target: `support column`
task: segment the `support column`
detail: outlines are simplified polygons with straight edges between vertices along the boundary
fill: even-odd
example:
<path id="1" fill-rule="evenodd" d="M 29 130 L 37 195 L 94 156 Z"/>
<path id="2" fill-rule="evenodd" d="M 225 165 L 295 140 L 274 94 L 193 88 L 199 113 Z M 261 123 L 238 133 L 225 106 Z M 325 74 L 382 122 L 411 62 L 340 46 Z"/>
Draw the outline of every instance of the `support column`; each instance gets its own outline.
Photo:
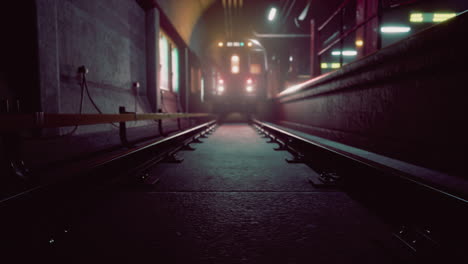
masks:
<path id="1" fill-rule="evenodd" d="M 58 36 L 57 11 L 56 0 L 36 0 L 37 22 L 39 73 L 39 79 L 41 110 L 46 113 L 60 113 L 60 83 L 59 74 L 60 70 L 59 59 Z"/>
<path id="2" fill-rule="evenodd" d="M 311 22 L 310 53 L 310 67 L 311 77 L 315 77 L 319 75 L 320 75 L 320 69 L 318 53 L 320 51 L 318 43 L 318 38 L 317 25 L 316 27 L 315 22 L 312 18 Z"/>
<path id="3" fill-rule="evenodd" d="M 37 36 L 39 85 L 40 95 L 40 111 L 47 113 L 61 113 L 60 100 L 61 95 L 60 90 L 60 72 L 59 51 L 57 15 L 57 4 L 56 0 L 36 0 Z M 50 128 L 48 129 L 42 129 L 40 134 L 47 136 L 55 136 L 61 134 L 61 128 Z"/>
<path id="4" fill-rule="evenodd" d="M 146 61 L 147 93 L 147 97 L 153 112 L 158 112 L 158 108 L 161 104 L 159 103 L 161 102 L 159 84 L 159 71 L 160 67 L 159 56 L 159 37 L 160 29 L 159 12 L 157 8 L 153 7 L 146 10 Z"/>

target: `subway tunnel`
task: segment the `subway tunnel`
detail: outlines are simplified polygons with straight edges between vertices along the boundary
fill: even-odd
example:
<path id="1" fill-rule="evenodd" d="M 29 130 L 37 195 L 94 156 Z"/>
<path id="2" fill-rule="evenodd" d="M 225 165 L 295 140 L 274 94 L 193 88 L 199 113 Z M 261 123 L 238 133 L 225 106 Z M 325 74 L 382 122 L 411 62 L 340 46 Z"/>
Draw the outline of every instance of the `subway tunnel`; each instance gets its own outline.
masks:
<path id="1" fill-rule="evenodd" d="M 1 3 L 0 82 L 0 260 L 5 263 L 443 263 L 467 263 L 468 231 L 467 121 L 468 2 L 464 0 L 26 0 Z"/>

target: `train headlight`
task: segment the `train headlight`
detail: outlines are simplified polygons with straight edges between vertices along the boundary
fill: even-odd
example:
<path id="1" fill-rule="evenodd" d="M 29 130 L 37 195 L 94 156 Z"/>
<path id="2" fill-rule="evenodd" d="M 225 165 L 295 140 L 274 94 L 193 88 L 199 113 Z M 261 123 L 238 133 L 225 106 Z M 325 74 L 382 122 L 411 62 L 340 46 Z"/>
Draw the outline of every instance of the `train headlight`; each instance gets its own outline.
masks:
<path id="1" fill-rule="evenodd" d="M 239 73 L 239 66 L 232 66 L 231 71 L 234 75 L 235 74 Z"/>

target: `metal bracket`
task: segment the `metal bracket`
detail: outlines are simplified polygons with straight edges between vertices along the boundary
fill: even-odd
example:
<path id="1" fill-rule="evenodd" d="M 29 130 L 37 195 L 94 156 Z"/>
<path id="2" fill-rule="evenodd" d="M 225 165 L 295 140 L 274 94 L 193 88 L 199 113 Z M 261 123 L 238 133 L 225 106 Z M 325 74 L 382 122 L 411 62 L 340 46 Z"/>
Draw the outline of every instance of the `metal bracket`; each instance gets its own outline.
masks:
<path id="1" fill-rule="evenodd" d="M 291 159 L 286 158 L 285 161 L 288 163 L 306 163 L 306 161 L 303 155 L 296 155 Z"/>
<path id="2" fill-rule="evenodd" d="M 162 161 L 162 162 L 171 163 L 181 163 L 185 160 L 183 159 L 178 157 L 175 153 L 170 153 L 172 154 L 168 154 Z"/>
<path id="3" fill-rule="evenodd" d="M 13 173 L 14 174 L 19 178 L 24 181 L 30 180 L 29 179 L 30 170 L 26 167 L 26 166 L 23 160 L 11 160 L 10 163 L 10 168 Z"/>
<path id="4" fill-rule="evenodd" d="M 281 144 L 277 142 L 275 143 L 278 143 L 279 147 L 278 148 L 274 148 L 273 150 L 278 151 L 288 151 L 287 145 Z"/>
<path id="5" fill-rule="evenodd" d="M 193 151 L 197 150 L 189 145 L 191 144 L 187 144 L 183 146 L 180 150 L 185 151 Z"/>
<path id="6" fill-rule="evenodd" d="M 202 141 L 197 137 L 196 138 L 192 138 L 194 139 L 190 142 L 193 143 L 205 143 Z"/>
<path id="7" fill-rule="evenodd" d="M 132 144 L 130 144 L 127 138 L 126 123 L 127 122 L 119 122 L 119 134 L 122 145 L 126 146 L 127 147 L 132 147 Z M 125 114 L 130 112 L 127 112 L 124 106 L 120 106 L 119 109 L 119 113 L 121 114 Z"/>
<path id="8" fill-rule="evenodd" d="M 320 172 L 319 180 L 323 182 L 325 184 L 330 185 L 334 185 L 341 179 L 340 176 L 336 175 L 338 174 L 334 172 L 322 172 L 321 174 Z"/>

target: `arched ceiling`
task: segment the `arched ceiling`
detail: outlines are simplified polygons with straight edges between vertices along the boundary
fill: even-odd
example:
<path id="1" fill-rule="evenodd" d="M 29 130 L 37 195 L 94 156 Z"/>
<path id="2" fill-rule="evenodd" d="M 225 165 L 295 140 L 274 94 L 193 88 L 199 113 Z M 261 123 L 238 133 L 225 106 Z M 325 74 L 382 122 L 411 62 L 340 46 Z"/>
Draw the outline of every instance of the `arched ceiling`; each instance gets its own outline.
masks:
<path id="1" fill-rule="evenodd" d="M 200 57 L 204 57 L 210 53 L 210 47 L 219 40 L 226 39 L 247 38 L 251 37 L 255 32 L 264 33 L 304 33 L 308 35 L 310 19 L 319 16 L 319 21 L 321 16 L 329 15 L 343 0 L 221 0 L 145 0 L 150 4 L 158 6 L 169 20 L 186 44 Z M 266 20 L 268 9 L 273 6 L 278 8 L 278 21 L 274 24 Z M 307 17 L 298 23 L 297 19 L 307 6 Z"/>
<path id="2" fill-rule="evenodd" d="M 190 40 L 195 26 L 200 18 L 203 14 L 216 0 L 155 0 L 157 4 L 162 10 L 169 19 L 187 45 L 190 44 Z"/>

